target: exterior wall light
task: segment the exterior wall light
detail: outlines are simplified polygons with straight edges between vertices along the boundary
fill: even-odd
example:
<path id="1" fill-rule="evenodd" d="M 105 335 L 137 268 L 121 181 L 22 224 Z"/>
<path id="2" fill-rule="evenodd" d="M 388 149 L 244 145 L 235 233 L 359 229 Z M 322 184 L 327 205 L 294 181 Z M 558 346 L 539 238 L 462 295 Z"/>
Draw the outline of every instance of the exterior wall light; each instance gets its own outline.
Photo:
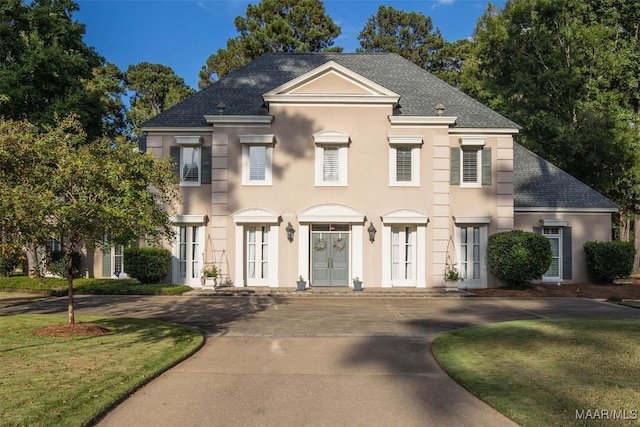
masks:
<path id="1" fill-rule="evenodd" d="M 295 230 L 291 224 L 290 222 L 289 222 L 286 228 L 287 238 L 289 242 L 292 242 L 294 237 Z"/>
<path id="2" fill-rule="evenodd" d="M 369 238 L 370 242 L 374 242 L 375 240 L 375 235 L 377 230 L 375 228 L 372 223 L 371 221 L 370 224 L 367 230 L 369 235 Z"/>

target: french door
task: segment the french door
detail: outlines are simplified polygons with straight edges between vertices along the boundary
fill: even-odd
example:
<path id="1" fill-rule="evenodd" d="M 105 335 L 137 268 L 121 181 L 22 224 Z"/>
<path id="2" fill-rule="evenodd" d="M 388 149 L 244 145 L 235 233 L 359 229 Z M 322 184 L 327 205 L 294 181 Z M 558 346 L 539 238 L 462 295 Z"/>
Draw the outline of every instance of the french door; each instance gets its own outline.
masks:
<path id="1" fill-rule="evenodd" d="M 269 240 L 270 226 L 264 225 L 262 226 L 250 226 L 246 228 L 246 281 L 248 286 L 257 285 L 269 285 L 269 260 L 270 244 Z"/>
<path id="2" fill-rule="evenodd" d="M 311 284 L 314 286 L 349 286 L 349 262 L 350 234 L 348 225 L 339 225 L 319 224 L 312 226 L 311 241 L 311 249 L 312 267 Z"/>
<path id="3" fill-rule="evenodd" d="M 464 226 L 457 228 L 458 239 L 458 257 L 461 276 L 464 280 L 460 286 L 471 288 L 477 288 L 486 287 L 486 276 L 485 257 L 487 237 L 487 226 Z"/>
<path id="4" fill-rule="evenodd" d="M 204 257 L 204 227 L 197 225 L 176 226 L 176 241 L 174 245 L 174 256 L 173 283 L 180 284 L 191 286 L 201 286 L 200 280 Z"/>

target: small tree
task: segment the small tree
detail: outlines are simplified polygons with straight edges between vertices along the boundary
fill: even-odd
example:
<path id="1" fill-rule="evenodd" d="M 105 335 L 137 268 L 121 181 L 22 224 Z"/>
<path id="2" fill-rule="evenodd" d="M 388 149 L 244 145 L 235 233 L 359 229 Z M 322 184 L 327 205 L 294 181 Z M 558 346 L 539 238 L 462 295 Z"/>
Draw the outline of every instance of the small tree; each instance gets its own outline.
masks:
<path id="1" fill-rule="evenodd" d="M 26 122 L 0 121 L 0 207 L 13 214 L 1 216 L 0 225 L 3 230 L 10 230 L 25 246 L 44 241 L 52 236 L 60 236 L 67 261 L 68 305 L 69 323 L 75 323 L 73 299 L 73 253 L 83 244 L 87 247 L 102 246 L 104 236 L 112 236 L 108 243 L 129 241 L 144 236 L 155 241 L 172 235 L 169 216 L 176 195 L 172 162 L 168 159 L 157 159 L 151 154 L 141 153 L 136 145 L 122 140 L 103 139 L 88 143 L 79 121 L 72 116 L 60 121 L 55 127 L 42 132 Z"/>
<path id="2" fill-rule="evenodd" d="M 490 273 L 506 283 L 511 287 L 525 287 L 529 285 L 530 281 L 543 275 L 551 265 L 552 259 L 552 252 L 549 240 L 540 234 L 518 230 L 499 233 L 489 236 L 487 248 L 487 259 Z"/>

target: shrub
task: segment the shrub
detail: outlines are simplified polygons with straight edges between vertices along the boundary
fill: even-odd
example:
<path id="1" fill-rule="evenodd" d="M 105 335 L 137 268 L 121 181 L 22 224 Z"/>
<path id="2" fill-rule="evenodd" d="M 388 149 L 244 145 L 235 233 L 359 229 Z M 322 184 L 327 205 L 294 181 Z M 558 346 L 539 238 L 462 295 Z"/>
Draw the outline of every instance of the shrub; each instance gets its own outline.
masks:
<path id="1" fill-rule="evenodd" d="M 19 257 L 20 259 L 20 253 L 12 253 L 10 254 L 0 255 L 0 275 L 8 277 L 18 266 L 20 262 Z"/>
<path id="2" fill-rule="evenodd" d="M 612 283 L 614 279 L 626 277 L 632 272 L 635 254 L 634 244 L 632 242 L 613 241 L 609 242 L 585 242 L 584 249 L 586 254 L 588 271 L 591 279 L 598 283 Z"/>
<path id="3" fill-rule="evenodd" d="M 63 278 L 67 278 L 67 256 L 65 251 L 51 251 L 47 253 L 46 260 L 46 270 L 55 275 Z M 76 278 L 81 277 L 80 268 L 81 270 L 81 255 L 77 252 L 72 252 L 72 259 L 73 277 Z"/>
<path id="4" fill-rule="evenodd" d="M 552 259 L 552 252 L 549 240 L 540 234 L 518 230 L 493 234 L 488 238 L 487 255 L 489 272 L 512 287 L 529 287 L 530 281 L 543 275 L 551 265 Z"/>
<path id="5" fill-rule="evenodd" d="M 170 270 L 171 254 L 167 249 L 159 248 L 125 248 L 123 255 L 123 260 L 126 272 L 128 276 L 138 279 L 141 283 L 146 284 L 158 283 L 168 275 Z"/>

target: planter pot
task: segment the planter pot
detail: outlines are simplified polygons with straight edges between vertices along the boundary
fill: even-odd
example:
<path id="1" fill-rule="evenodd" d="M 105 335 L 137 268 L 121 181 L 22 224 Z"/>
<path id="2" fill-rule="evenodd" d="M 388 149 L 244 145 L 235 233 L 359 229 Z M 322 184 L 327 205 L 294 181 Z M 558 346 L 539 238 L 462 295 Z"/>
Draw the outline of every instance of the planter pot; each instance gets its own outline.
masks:
<path id="1" fill-rule="evenodd" d="M 356 291 L 362 291 L 362 281 L 354 281 L 353 284 L 353 290 Z"/>
<path id="2" fill-rule="evenodd" d="M 459 289 L 459 281 L 455 281 L 445 280 L 445 290 L 448 291 L 458 291 Z"/>
<path id="3" fill-rule="evenodd" d="M 217 277 L 212 277 L 202 276 L 201 279 L 201 284 L 203 288 L 216 288 L 217 286 Z"/>
<path id="4" fill-rule="evenodd" d="M 297 291 L 304 291 L 306 288 L 306 281 L 297 281 Z"/>

